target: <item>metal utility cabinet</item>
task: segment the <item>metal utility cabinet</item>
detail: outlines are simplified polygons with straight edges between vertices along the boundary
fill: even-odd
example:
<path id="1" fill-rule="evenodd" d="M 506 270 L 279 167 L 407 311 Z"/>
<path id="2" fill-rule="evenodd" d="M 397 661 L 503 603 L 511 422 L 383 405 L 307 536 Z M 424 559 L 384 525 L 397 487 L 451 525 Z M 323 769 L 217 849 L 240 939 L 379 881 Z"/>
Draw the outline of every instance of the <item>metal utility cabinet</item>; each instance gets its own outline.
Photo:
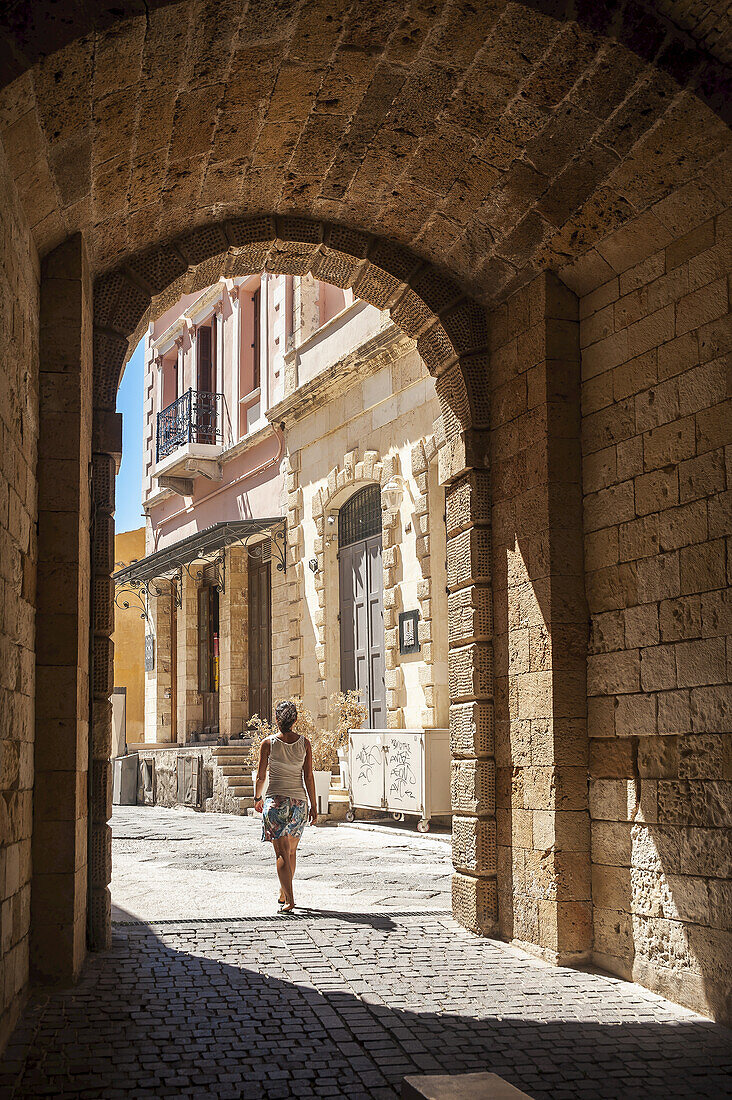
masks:
<path id="1" fill-rule="evenodd" d="M 427 832 L 432 816 L 450 814 L 450 754 L 449 729 L 408 729 L 402 730 L 360 729 L 349 731 L 349 808 L 346 820 L 354 820 L 356 809 L 386 810 L 401 821 L 406 814 L 419 816 L 418 831 Z"/>

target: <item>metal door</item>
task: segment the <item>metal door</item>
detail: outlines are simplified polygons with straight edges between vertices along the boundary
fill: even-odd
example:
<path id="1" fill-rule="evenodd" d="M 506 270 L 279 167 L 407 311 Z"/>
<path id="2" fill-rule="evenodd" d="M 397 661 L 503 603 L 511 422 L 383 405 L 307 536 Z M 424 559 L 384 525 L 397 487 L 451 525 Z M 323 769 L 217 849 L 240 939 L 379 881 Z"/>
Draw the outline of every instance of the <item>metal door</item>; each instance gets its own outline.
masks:
<path id="1" fill-rule="evenodd" d="M 382 546 L 379 486 L 373 485 L 359 491 L 343 507 L 339 516 L 339 547 L 341 682 L 342 690 L 360 690 L 362 700 L 368 709 L 367 725 L 372 728 L 382 728 L 386 725 Z"/>
<path id="2" fill-rule="evenodd" d="M 271 566 L 269 561 L 257 561 L 250 558 L 249 565 L 249 707 L 250 715 L 257 714 L 268 721 L 271 717 Z"/>
<path id="3" fill-rule="evenodd" d="M 372 728 L 384 728 L 386 713 L 385 703 L 383 601 L 383 584 L 381 534 L 344 548 L 340 552 L 340 624 L 341 646 L 341 685 L 343 690 L 361 690 L 361 698 L 369 709 L 368 726 Z"/>

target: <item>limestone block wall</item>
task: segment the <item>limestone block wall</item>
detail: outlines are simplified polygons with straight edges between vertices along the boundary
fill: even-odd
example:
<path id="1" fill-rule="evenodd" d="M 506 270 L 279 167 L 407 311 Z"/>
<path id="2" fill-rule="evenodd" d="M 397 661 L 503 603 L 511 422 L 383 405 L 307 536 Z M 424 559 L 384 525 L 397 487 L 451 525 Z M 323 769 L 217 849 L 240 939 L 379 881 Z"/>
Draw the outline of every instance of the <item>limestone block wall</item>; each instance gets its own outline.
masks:
<path id="1" fill-rule="evenodd" d="M 277 702 L 299 693 L 290 691 L 290 674 L 291 620 L 292 610 L 289 603 L 289 589 L 290 575 L 294 568 L 288 563 L 287 572 L 278 569 L 279 559 L 273 552 L 271 562 L 271 598 L 272 650 L 271 696 L 273 711 Z"/>
<path id="2" fill-rule="evenodd" d="M 392 728 L 447 725 L 447 634 L 444 622 L 434 645 L 432 583 L 445 589 L 444 524 L 442 509 L 434 511 L 442 528 L 442 560 L 434 561 L 430 551 L 430 465 L 436 466 L 436 446 L 431 428 L 440 411 L 433 384 L 411 341 L 392 332 L 384 349 L 343 371 L 320 400 L 299 413 L 287 430 L 288 466 L 287 483 L 290 691 L 301 695 L 320 722 L 328 722 L 328 697 L 340 688 L 339 583 L 337 549 L 337 515 L 339 507 L 364 484 L 384 484 L 396 474 L 407 486 L 397 511 L 382 510 L 382 528 L 387 724 Z M 420 610 L 420 653 L 399 655 L 398 613 L 413 608 Z M 433 477 L 434 501 L 445 496 Z M 306 565 L 311 559 L 318 565 L 314 572 Z"/>
<path id="3" fill-rule="evenodd" d="M 248 684 L 248 559 L 246 550 L 240 546 L 226 549 L 226 563 L 224 591 L 219 595 L 219 628 L 220 650 L 219 679 L 219 726 L 220 734 L 227 737 L 244 732 L 246 721 L 249 715 Z"/>
<path id="4" fill-rule="evenodd" d="M 492 317 L 492 353 L 491 474 L 492 482 L 495 690 L 500 916 L 501 932 L 553 961 L 574 961 L 589 953 L 592 932 L 590 888 L 585 665 L 586 661 L 587 615 L 583 583 L 579 430 L 580 388 L 578 306 L 576 296 L 551 275 L 542 275 L 509 299 Z"/>
<path id="5" fill-rule="evenodd" d="M 164 742 L 172 740 L 172 663 L 178 656 L 172 652 L 171 616 L 174 611 L 175 596 L 172 583 L 161 579 L 155 582 L 155 591 L 160 594 L 152 594 L 148 600 L 145 632 L 152 635 L 154 640 L 154 668 L 145 672 L 145 706 L 144 710 L 145 742 L 150 743 Z M 132 739 L 128 737 L 128 743 L 132 743 Z"/>
<path id="6" fill-rule="evenodd" d="M 183 569 L 181 584 L 182 589 L 181 605 L 178 609 L 177 622 L 177 741 L 181 744 L 187 743 L 192 733 L 201 729 L 203 716 L 203 706 L 201 694 L 198 690 L 198 593 L 200 586 L 197 570 L 192 577 L 187 570 Z"/>
<path id="7" fill-rule="evenodd" d="M 0 204 L 3 226 L 0 240 L 0 480 L 0 642 L 0 842 L 0 1050 L 4 1045 L 20 1010 L 28 977 L 29 947 L 35 672 L 35 634 L 37 481 L 39 364 L 39 264 L 0 146 Z M 50 379 L 46 384 L 57 413 L 63 412 L 63 395 Z"/>
<path id="8" fill-rule="evenodd" d="M 729 690 L 731 646 L 730 592 L 731 411 L 728 396 L 730 331 L 729 282 L 732 217 L 723 204 L 729 193 L 723 166 L 655 206 L 654 217 L 630 254 L 611 243 L 605 251 L 607 278 L 581 301 L 584 514 L 587 588 L 592 627 L 588 673 L 594 923 L 595 957 L 605 966 L 695 1008 L 729 1019 L 732 966 L 731 913 L 732 727 Z"/>

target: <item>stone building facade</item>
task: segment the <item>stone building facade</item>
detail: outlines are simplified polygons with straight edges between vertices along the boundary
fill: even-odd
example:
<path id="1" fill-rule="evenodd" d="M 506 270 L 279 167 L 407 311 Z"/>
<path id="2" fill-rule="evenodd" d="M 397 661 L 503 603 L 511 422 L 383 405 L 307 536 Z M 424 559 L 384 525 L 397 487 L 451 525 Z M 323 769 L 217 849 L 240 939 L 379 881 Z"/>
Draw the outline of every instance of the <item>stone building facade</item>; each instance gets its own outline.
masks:
<path id="1" fill-rule="evenodd" d="M 241 5 L 229 20 L 203 18 L 194 3 L 74 7 L 63 16 L 43 0 L 29 0 L 22 25 L 0 14 L 0 249 L 2 644 L 2 1041 L 11 1030 L 28 988 L 28 976 L 69 982 L 78 976 L 87 949 L 110 941 L 109 781 L 114 475 L 121 434 L 113 405 L 128 348 L 183 295 L 254 273 L 314 275 L 385 311 L 412 340 L 434 380 L 442 418 L 435 436 L 439 480 L 445 489 L 456 915 L 472 928 L 512 938 L 549 958 L 591 958 L 700 1010 L 729 1019 L 729 619 L 729 406 L 719 381 L 729 346 L 729 242 L 728 17 L 686 0 L 595 5 L 554 2 L 439 3 L 427 10 L 393 0 L 376 5 Z M 302 509 L 302 538 L 316 538 Z M 294 677 L 302 656 L 293 638 Z"/>

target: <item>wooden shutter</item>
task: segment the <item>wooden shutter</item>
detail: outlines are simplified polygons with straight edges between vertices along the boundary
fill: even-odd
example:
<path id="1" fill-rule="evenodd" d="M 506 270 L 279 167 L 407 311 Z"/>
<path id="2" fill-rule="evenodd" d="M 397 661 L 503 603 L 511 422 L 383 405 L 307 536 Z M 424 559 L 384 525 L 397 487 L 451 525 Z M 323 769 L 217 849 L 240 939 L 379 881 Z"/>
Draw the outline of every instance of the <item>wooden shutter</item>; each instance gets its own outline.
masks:
<path id="1" fill-rule="evenodd" d="M 213 392 L 212 385 L 212 332 L 210 326 L 201 326 L 197 331 L 196 344 L 197 366 L 197 388 L 199 392 Z"/>

